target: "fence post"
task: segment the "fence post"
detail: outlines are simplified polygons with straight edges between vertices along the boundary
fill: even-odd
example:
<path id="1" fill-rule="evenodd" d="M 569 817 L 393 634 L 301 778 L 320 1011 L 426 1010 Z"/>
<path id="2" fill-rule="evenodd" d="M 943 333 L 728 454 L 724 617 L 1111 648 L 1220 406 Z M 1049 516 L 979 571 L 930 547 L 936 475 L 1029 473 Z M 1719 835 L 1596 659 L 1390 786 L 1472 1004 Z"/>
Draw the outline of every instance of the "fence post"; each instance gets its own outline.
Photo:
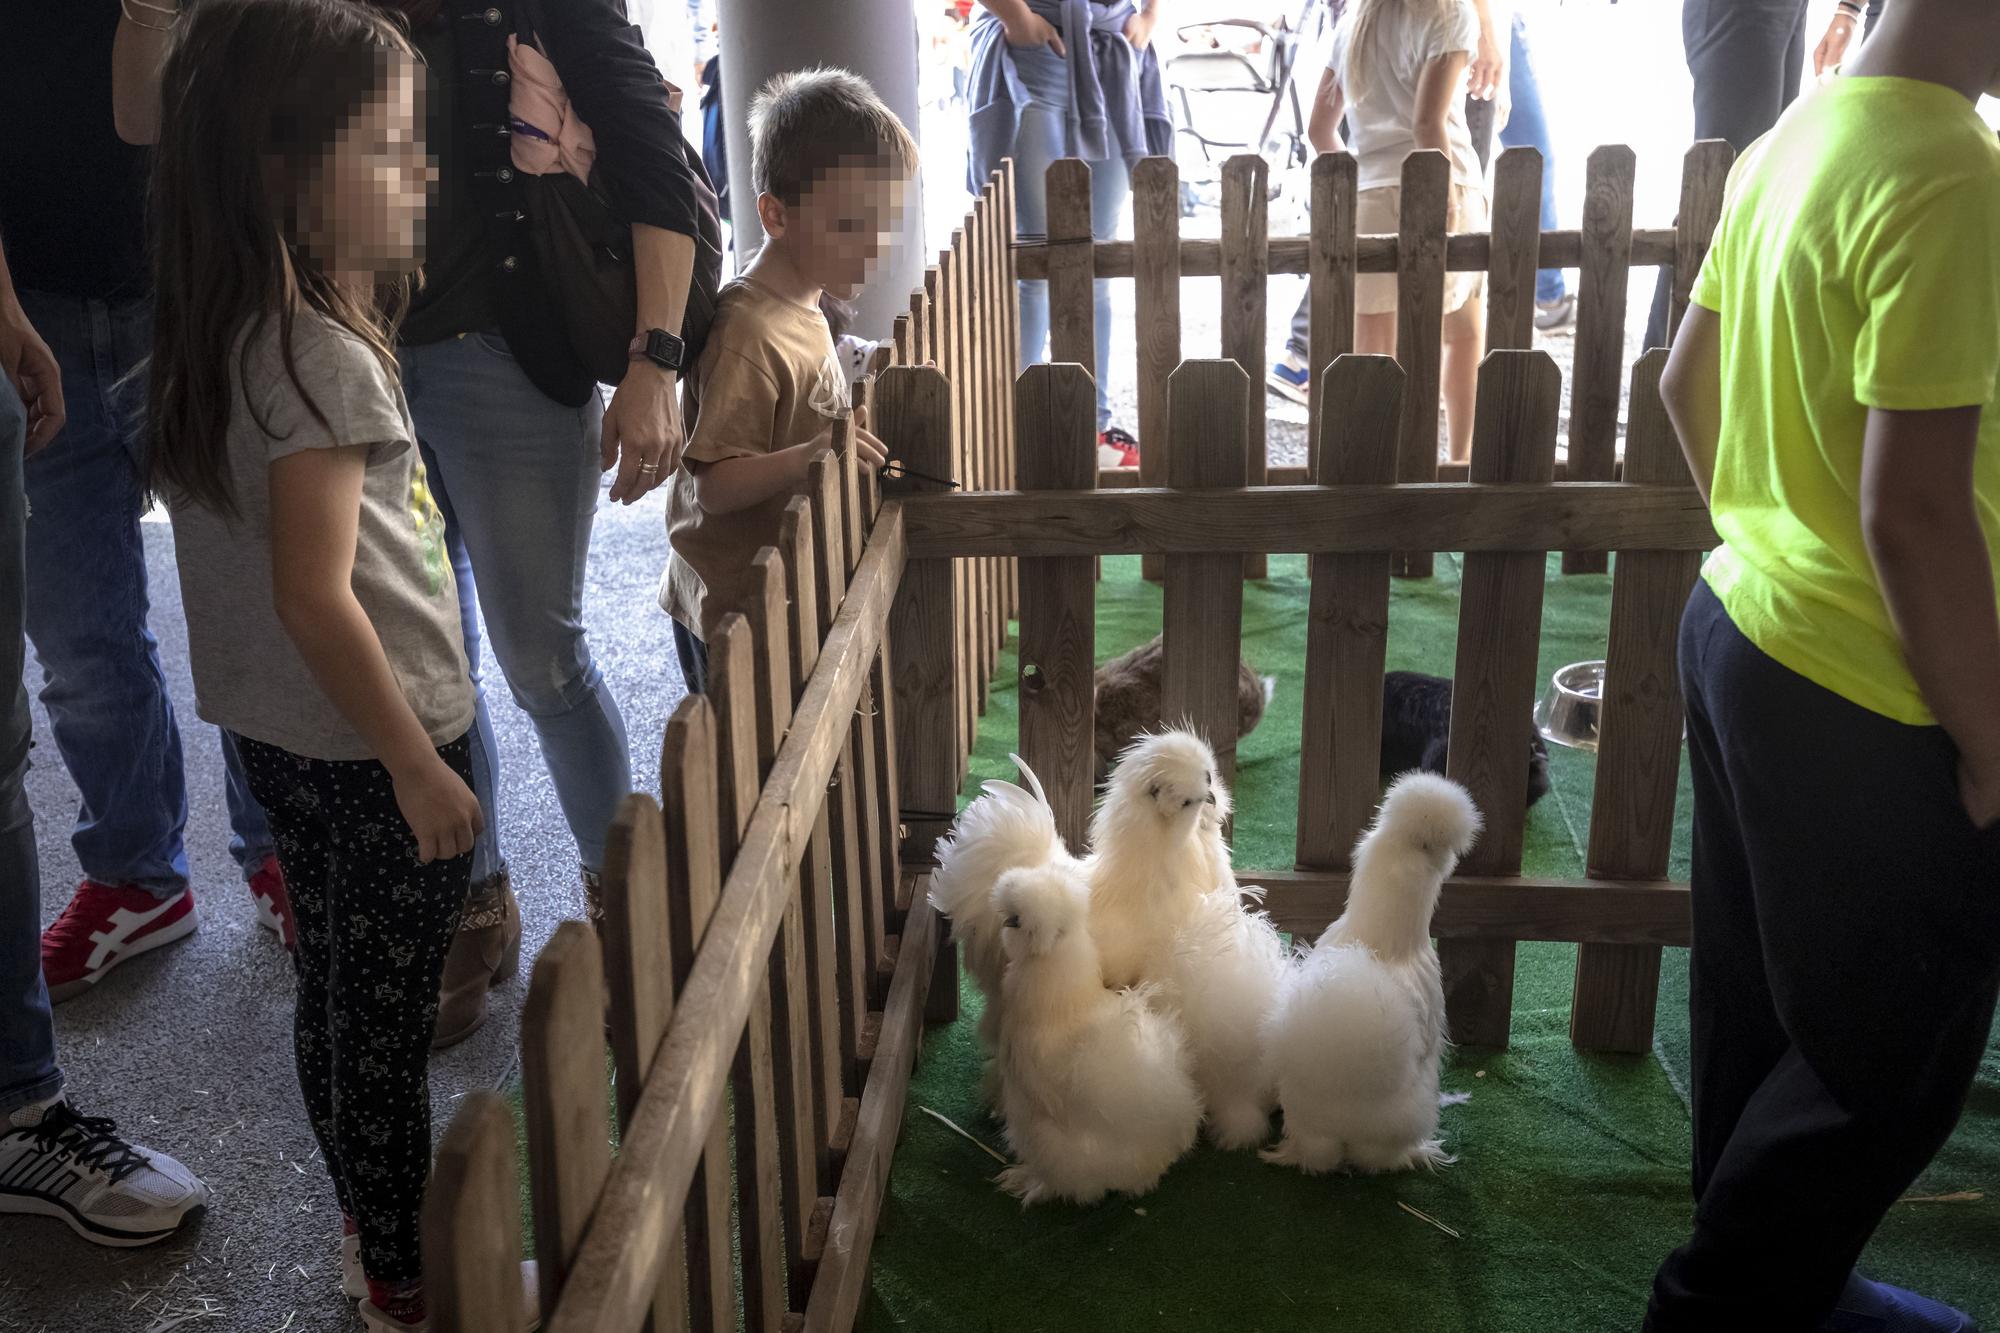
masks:
<path id="1" fill-rule="evenodd" d="M 1573 481 L 1610 481 L 1614 474 L 1630 273 L 1635 157 L 1628 146 L 1602 146 L 1590 154 L 1583 228 L 1574 360 L 1570 390 L 1570 424 L 1567 478 Z M 1603 573 L 1609 566 L 1604 552 L 1565 552 L 1562 565 L 1564 574 Z"/>
<path id="2" fill-rule="evenodd" d="M 523 1102 L 543 1317 L 552 1316 L 611 1165 L 603 1053 L 604 998 L 600 949 L 594 931 L 582 921 L 563 922 L 536 960 L 521 1020 Z"/>
<path id="3" fill-rule="evenodd" d="M 770 993 L 768 986 L 755 990 L 733 1073 L 740 1251 L 745 1324 L 750 1333 L 782 1333 L 787 1301 L 779 1139 Z M 735 858 L 759 793 L 754 645 L 748 620 L 737 610 L 724 615 L 710 641 L 710 694 L 717 716 L 719 839 L 724 879 Z"/>
<path id="4" fill-rule="evenodd" d="M 1164 658 L 1161 705 L 1162 719 L 1184 719 L 1214 749 L 1224 782 L 1233 784 L 1239 721 L 1237 679 L 1240 656 L 1243 569 L 1240 555 L 1168 555 L 1163 610 Z M 1167 481 L 1178 490 L 1240 487 L 1245 485 L 1248 377 L 1234 361 L 1185 361 L 1169 380 L 1170 445 Z"/>
<path id="5" fill-rule="evenodd" d="M 1398 360 L 1405 374 L 1397 481 L 1430 482 L 1437 480 L 1441 384 L 1442 326 L 1450 179 L 1449 160 L 1435 149 L 1413 152 L 1404 162 L 1398 252 Z M 1398 553 L 1391 564 L 1394 572 L 1405 577 L 1431 577 L 1435 565 L 1433 552 Z"/>
<path id="6" fill-rule="evenodd" d="M 1178 166 L 1170 156 L 1144 158 L 1132 171 L 1132 206 L 1134 245 L 1134 303 L 1137 343 L 1137 428 L 1141 451 L 1140 484 L 1154 488 L 1166 483 L 1167 380 L 1181 359 L 1180 244 L 1180 208 Z M 1164 557 L 1157 554 L 1142 555 L 1142 577 L 1158 583 L 1164 576 Z"/>
<path id="7" fill-rule="evenodd" d="M 1301 867 L 1345 869 L 1355 842 L 1378 800 L 1383 677 L 1390 592 L 1390 557 L 1387 552 L 1340 555 L 1317 553 L 1310 556 L 1311 585 L 1302 727 L 1296 856 Z M 1404 376 L 1392 357 L 1344 355 L 1330 364 L 1320 377 L 1324 403 L 1320 437 L 1313 450 L 1313 481 L 1320 486 L 1393 483 Z"/>
<path id="8" fill-rule="evenodd" d="M 1265 394 L 1269 249 L 1267 194 L 1268 165 L 1261 155 L 1239 153 L 1224 164 L 1221 227 L 1221 356 L 1238 362 L 1253 389 L 1247 396 L 1245 435 L 1246 467 L 1241 485 L 1260 486 L 1267 480 L 1267 463 Z M 1267 576 L 1268 558 L 1260 552 L 1242 557 L 1243 577 L 1259 581 Z"/>
<path id="9" fill-rule="evenodd" d="M 1699 552 L 1620 551 L 1616 563 L 1586 873 L 1599 878 L 1656 879 L 1665 877 L 1670 856 L 1684 721 L 1676 654 L 1679 621 L 1702 564 Z M 1658 1000 L 1660 946 L 1581 944 L 1578 948 L 1570 1038 L 1579 1049 L 1642 1052 L 1650 1049 Z M 1667 352 L 1655 348 L 1635 366 L 1624 478 L 1628 483 L 1688 487 L 1692 481 L 1657 391 Z"/>
<path id="10" fill-rule="evenodd" d="M 650 795 L 635 793 L 625 799 L 609 831 L 603 876 L 605 915 L 601 935 L 615 1076 L 618 1122 L 622 1132 L 628 1127 L 669 1022 L 675 998 L 663 814 Z M 653 1308 L 653 1333 L 682 1333 L 690 1327 L 684 1229 L 676 1229 Z"/>
<path id="11" fill-rule="evenodd" d="M 468 1095 L 446 1131 L 435 1160 L 422 1209 L 422 1246 L 432 1328 L 441 1333 L 482 1333 L 519 1326 L 524 1302 L 520 1262 L 519 1201 L 512 1116 L 503 1097 L 492 1091 L 478 1091 Z"/>
<path id="12" fill-rule="evenodd" d="M 1356 212 L 1358 165 L 1351 153 L 1321 154 L 1312 162 L 1309 253 L 1309 450 L 1319 450 L 1323 435 L 1325 373 L 1335 360 L 1353 350 L 1357 251 Z"/>
<path id="13" fill-rule="evenodd" d="M 720 897 L 721 864 L 715 712 L 708 697 L 688 695 L 669 718 L 663 738 L 661 768 L 666 881 L 674 993 L 679 994 L 692 969 L 696 952 Z M 736 1333 L 738 1326 L 736 1288 L 730 1239 L 732 1232 L 730 1125 L 718 1108 L 692 1181 L 684 1215 L 690 1318 L 697 1333 Z"/>
<path id="14" fill-rule="evenodd" d="M 1019 750 L 1040 777 L 1054 807 L 1057 829 L 1072 848 L 1085 846 L 1095 777 L 1094 714 L 1095 590 L 1090 557 L 1027 557 L 1021 565 L 1022 596 L 1019 650 Z M 1095 429 L 1095 386 L 1081 367 L 1061 364 L 1027 367 L 1015 385 L 1016 416 L 1024 432 L 1021 465 L 1021 490 L 1093 490 L 1096 484 Z"/>
<path id="15" fill-rule="evenodd" d="M 1685 156 L 1680 209 L 1676 226 L 1675 264 L 1668 336 L 1670 345 L 1684 315 L 1694 282 L 1720 219 L 1725 186 L 1736 153 L 1726 141 L 1711 139 L 1694 143 Z"/>
<path id="16" fill-rule="evenodd" d="M 1447 772 L 1469 790 L 1484 817 L 1484 832 L 1461 868 L 1465 874 L 1511 876 L 1520 872 L 1528 765 L 1547 554 L 1540 552 L 1468 552 L 1464 558 Z M 1480 376 L 1471 481 L 1484 484 L 1551 482 L 1562 378 L 1545 352 L 1503 350 L 1488 354 Z M 1505 1046 L 1510 1024 L 1516 944 L 1512 939 L 1456 938 L 1440 941 L 1439 948 L 1452 1040 L 1464 1045 Z"/>
<path id="17" fill-rule="evenodd" d="M 801 889 L 805 912 L 807 985 L 811 1000 L 816 1058 L 812 1077 L 818 1120 L 823 1132 L 818 1159 L 820 1193 L 829 1194 L 837 1186 L 839 1162 L 833 1148 L 841 1118 L 845 1074 L 841 1060 L 847 1047 L 841 1036 L 835 913 L 837 892 L 827 800 L 821 800 L 802 866 Z M 817 661 L 821 633 L 814 570 L 810 502 L 803 496 L 793 497 L 780 520 L 780 548 L 786 555 L 786 593 L 790 618 L 794 705 Z"/>
<path id="18" fill-rule="evenodd" d="M 1533 347 L 1536 285 L 1540 245 L 1540 199 L 1544 165 L 1539 150 L 1525 145 L 1507 148 L 1496 161 L 1491 225 L 1486 316 L 1486 350 Z"/>

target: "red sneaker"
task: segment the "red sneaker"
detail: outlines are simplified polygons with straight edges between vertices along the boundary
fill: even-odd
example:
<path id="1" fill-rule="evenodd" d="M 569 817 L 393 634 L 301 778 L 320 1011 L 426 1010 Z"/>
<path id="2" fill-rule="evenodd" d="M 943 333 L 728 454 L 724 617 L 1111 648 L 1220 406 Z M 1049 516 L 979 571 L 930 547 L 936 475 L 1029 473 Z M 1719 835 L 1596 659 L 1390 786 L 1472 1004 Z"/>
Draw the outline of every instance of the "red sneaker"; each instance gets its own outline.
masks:
<path id="1" fill-rule="evenodd" d="M 1098 462 L 1100 468 L 1138 468 L 1140 464 L 1140 451 L 1137 439 L 1118 426 L 1111 426 L 1100 432 L 1098 439 Z"/>
<path id="2" fill-rule="evenodd" d="M 293 951 L 296 944 L 296 924 L 283 873 L 276 856 L 268 856 L 253 872 L 249 880 L 249 888 L 256 906 L 257 919 L 260 924 L 276 933 L 287 953 Z"/>
<path id="3" fill-rule="evenodd" d="M 109 886 L 85 879 L 62 914 L 42 935 L 40 956 L 51 1000 L 62 1002 L 88 989 L 120 962 L 190 935 L 196 928 L 195 901 L 190 888 L 163 902 L 153 894 L 134 887 Z"/>

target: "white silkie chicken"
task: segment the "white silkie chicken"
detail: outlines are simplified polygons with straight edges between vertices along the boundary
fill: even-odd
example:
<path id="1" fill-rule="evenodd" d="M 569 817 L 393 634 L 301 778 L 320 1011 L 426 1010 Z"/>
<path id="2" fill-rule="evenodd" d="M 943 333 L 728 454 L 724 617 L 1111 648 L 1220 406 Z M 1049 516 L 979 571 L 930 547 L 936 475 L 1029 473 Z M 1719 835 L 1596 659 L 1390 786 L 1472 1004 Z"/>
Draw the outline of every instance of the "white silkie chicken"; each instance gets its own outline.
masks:
<path id="1" fill-rule="evenodd" d="M 1056 1198 L 1086 1205 L 1113 1191 L 1143 1194 L 1194 1144 L 1202 1108 L 1179 1029 L 1172 1019 L 1148 1007 L 1143 991 L 1106 989 L 1088 924 L 1084 878 L 1059 865 L 1005 871 L 993 893 L 1006 959 L 996 1061 L 1006 1140 L 1018 1162 L 1000 1173 L 1000 1186 L 1029 1204 Z"/>
<path id="2" fill-rule="evenodd" d="M 1438 1136 L 1440 1063 L 1445 1041 L 1444 997 L 1430 924 L 1442 883 L 1474 843 L 1482 823 L 1465 788 L 1438 775 L 1415 771 L 1395 781 L 1356 850 L 1346 911 L 1289 970 L 1266 1034 L 1284 1117 L 1284 1137 L 1264 1158 L 1315 1173 L 1341 1168 L 1370 1173 L 1450 1163 Z"/>
<path id="3" fill-rule="evenodd" d="M 1003 1001 L 1002 980 L 1006 964 L 1001 937 L 1001 918 L 994 909 L 994 887 L 1008 870 L 1044 868 L 1082 876 L 1086 864 L 1072 855 L 1057 831 L 1053 811 L 1035 774 L 1018 755 L 1010 756 L 1031 790 L 1000 780 L 984 782 L 981 795 L 958 816 L 948 837 L 936 849 L 937 868 L 931 876 L 929 898 L 934 907 L 951 921 L 953 938 L 963 943 L 966 965 L 987 1001 L 978 1032 L 983 1046 L 993 1049 Z"/>
<path id="4" fill-rule="evenodd" d="M 1121 757 L 1111 773 L 1104 800 L 1093 816 L 1090 837 L 1090 928 L 1098 948 L 1107 986 L 1123 987 L 1168 980 L 1179 933 L 1193 917 L 1204 894 L 1222 887 L 1234 891 L 1235 881 L 1222 829 L 1230 813 L 1230 795 L 1220 780 L 1213 752 L 1198 736 L 1182 729 L 1139 738 Z"/>
<path id="5" fill-rule="evenodd" d="M 1275 1076 L 1263 1047 L 1266 1022 L 1280 995 L 1286 964 L 1281 938 L 1265 913 L 1248 909 L 1232 880 L 1199 895 L 1188 918 L 1177 933 L 1154 1006 L 1180 1020 L 1205 1106 L 1208 1136 L 1224 1150 L 1258 1146 L 1269 1138 L 1271 1114 L 1277 1102 Z"/>

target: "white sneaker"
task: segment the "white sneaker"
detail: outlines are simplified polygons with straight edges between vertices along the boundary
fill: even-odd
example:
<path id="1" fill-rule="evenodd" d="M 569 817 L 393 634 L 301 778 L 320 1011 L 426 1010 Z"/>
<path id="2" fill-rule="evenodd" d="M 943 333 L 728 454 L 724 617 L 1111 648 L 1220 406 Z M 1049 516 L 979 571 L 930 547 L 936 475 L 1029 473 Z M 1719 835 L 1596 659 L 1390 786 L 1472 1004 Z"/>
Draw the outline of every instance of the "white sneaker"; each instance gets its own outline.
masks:
<path id="1" fill-rule="evenodd" d="M 41 1107 L 17 1112 L 0 1138 L 0 1212 L 57 1217 L 84 1239 L 104 1246 L 133 1247 L 156 1243 L 174 1234 L 189 1215 L 204 1208 L 210 1196 L 207 1187 L 175 1159 L 128 1142 L 117 1134 L 112 1119 L 81 1116 L 63 1099 Z"/>

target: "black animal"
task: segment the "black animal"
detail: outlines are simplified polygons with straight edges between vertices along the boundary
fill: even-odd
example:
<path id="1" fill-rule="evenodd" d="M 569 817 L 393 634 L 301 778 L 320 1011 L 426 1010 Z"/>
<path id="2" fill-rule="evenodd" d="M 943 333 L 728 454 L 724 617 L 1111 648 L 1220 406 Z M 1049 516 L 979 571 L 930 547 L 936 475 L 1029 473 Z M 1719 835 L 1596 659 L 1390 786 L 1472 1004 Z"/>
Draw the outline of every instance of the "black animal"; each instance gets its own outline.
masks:
<path id="1" fill-rule="evenodd" d="M 1392 671 L 1385 674 L 1380 770 L 1385 777 L 1418 768 L 1443 775 L 1446 768 L 1453 684 L 1450 679 L 1406 671 Z M 1532 805 L 1550 790 L 1547 747 L 1540 735 L 1531 732 L 1527 803 Z"/>

